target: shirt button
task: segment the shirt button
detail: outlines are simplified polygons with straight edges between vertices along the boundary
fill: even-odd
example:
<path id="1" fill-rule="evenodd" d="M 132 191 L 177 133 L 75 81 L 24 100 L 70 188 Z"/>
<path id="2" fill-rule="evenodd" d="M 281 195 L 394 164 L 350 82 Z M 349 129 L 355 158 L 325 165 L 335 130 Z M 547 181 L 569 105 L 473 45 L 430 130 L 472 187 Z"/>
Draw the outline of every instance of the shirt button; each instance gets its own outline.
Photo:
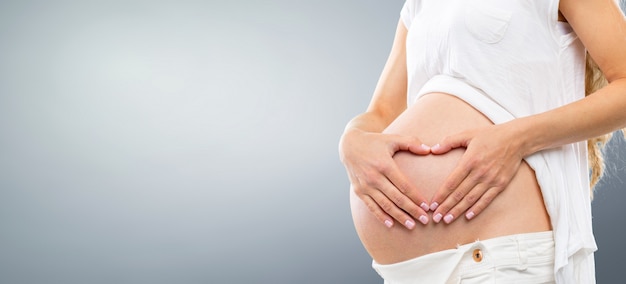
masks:
<path id="1" fill-rule="evenodd" d="M 479 249 L 475 249 L 473 252 L 473 260 L 476 262 L 481 262 L 483 258 L 483 255 L 481 250 Z"/>

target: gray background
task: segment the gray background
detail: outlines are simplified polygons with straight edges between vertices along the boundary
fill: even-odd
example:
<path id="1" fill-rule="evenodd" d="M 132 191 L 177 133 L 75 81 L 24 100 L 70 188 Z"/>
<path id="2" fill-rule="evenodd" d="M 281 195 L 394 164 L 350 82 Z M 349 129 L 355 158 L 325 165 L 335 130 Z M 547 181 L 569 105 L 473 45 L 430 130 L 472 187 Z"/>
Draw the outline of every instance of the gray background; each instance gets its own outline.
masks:
<path id="1" fill-rule="evenodd" d="M 328 1 L 273 0 L 245 1 L 62 1 L 0 1 L 0 283 L 381 283 L 354 231 L 348 207 L 348 182 L 337 156 L 337 142 L 347 120 L 365 109 L 389 50 L 402 1 L 362 0 Z M 625 225 L 622 203 L 626 198 L 626 156 L 624 139 L 614 139 L 609 148 L 609 170 L 593 204 L 595 229 L 600 249 L 597 255 L 598 283 L 608 283 L 626 268 Z"/>

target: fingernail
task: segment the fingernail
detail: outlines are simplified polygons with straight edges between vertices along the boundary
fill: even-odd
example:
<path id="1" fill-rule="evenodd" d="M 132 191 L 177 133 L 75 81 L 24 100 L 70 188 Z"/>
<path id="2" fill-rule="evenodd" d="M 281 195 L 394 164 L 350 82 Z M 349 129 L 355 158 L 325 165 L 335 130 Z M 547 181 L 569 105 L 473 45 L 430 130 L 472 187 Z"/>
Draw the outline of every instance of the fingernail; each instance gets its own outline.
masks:
<path id="1" fill-rule="evenodd" d="M 409 229 L 412 229 L 415 225 L 414 221 L 410 220 L 408 220 L 405 222 L 405 226 Z"/>
<path id="2" fill-rule="evenodd" d="M 433 211 L 434 211 L 438 208 L 439 204 L 437 202 L 433 202 L 430 206 L 430 210 Z"/>
<path id="3" fill-rule="evenodd" d="M 430 208 L 426 203 L 422 202 L 420 205 L 420 206 L 424 211 L 428 212 L 430 209 Z"/>
<path id="4" fill-rule="evenodd" d="M 466 219 L 471 220 L 475 215 L 476 214 L 472 211 L 468 212 L 466 215 Z"/>
<path id="5" fill-rule="evenodd" d="M 384 224 L 389 228 L 391 228 L 393 224 L 393 222 L 389 220 L 385 220 Z"/>
<path id="6" fill-rule="evenodd" d="M 435 223 L 439 223 L 442 217 L 442 214 L 441 213 L 437 213 L 433 218 L 433 220 Z"/>
<path id="7" fill-rule="evenodd" d="M 451 214 L 449 214 L 444 217 L 444 222 L 448 224 L 453 220 L 453 215 Z"/>
<path id="8" fill-rule="evenodd" d="M 439 150 L 440 146 L 441 148 L 440 144 L 437 144 L 433 146 L 432 145 L 431 150 L 435 151 Z"/>
<path id="9" fill-rule="evenodd" d="M 428 146 L 424 144 L 423 145 L 422 143 L 421 148 L 426 151 L 430 151 L 431 148 Z"/>
<path id="10" fill-rule="evenodd" d="M 423 215 L 421 215 L 418 219 L 422 224 L 426 225 L 428 222 L 428 217 L 427 217 Z"/>

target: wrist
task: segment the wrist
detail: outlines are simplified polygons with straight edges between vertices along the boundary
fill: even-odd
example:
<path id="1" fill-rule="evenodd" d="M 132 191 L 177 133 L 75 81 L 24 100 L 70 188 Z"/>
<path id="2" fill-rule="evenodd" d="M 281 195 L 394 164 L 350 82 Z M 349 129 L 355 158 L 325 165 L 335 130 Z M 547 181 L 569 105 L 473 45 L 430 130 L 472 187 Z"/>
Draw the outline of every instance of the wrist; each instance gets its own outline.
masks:
<path id="1" fill-rule="evenodd" d="M 362 135 L 367 132 L 366 131 L 359 129 L 355 127 L 346 127 L 346 128 L 340 138 L 339 145 L 339 150 L 340 158 L 343 162 L 345 158 L 345 157 L 349 150 L 354 144 L 355 139 L 359 139 L 357 138 Z"/>
<path id="2" fill-rule="evenodd" d="M 543 136 L 537 127 L 533 124 L 532 119 L 528 118 L 518 118 L 520 119 L 515 119 L 507 123 L 507 128 L 512 130 L 511 142 L 516 144 L 522 157 L 526 157 L 543 150 L 542 141 Z"/>

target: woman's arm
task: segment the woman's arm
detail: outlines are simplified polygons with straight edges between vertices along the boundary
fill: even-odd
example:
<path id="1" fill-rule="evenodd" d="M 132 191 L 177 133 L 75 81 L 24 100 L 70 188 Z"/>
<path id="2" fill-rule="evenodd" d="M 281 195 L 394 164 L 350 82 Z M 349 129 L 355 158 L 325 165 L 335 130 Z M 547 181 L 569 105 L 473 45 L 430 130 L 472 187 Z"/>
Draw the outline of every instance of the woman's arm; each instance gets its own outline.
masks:
<path id="1" fill-rule="evenodd" d="M 355 117 L 348 123 L 339 143 L 339 149 L 340 157 L 347 170 L 352 189 L 363 201 L 374 215 L 382 222 L 390 228 L 393 224 L 395 219 L 410 230 L 415 226 L 414 218 L 425 224 L 428 220 L 426 213 L 428 206 L 415 187 L 399 170 L 392 158 L 397 151 L 410 151 L 416 154 L 429 154 L 431 150 L 414 137 L 391 135 L 381 133 L 406 107 L 407 74 L 406 65 L 405 43 L 407 30 L 401 20 L 398 24 L 392 49 L 377 85 L 372 99 L 366 112 Z M 409 192 L 415 197 L 413 201 L 404 194 Z"/>
<path id="2" fill-rule="evenodd" d="M 547 112 L 514 120 L 504 124 L 465 132 L 447 138 L 438 146 L 432 147 L 432 153 L 441 154 L 458 147 L 466 147 L 467 151 L 456 168 L 433 198 L 433 203 L 439 204 L 433 216 L 436 223 L 443 217 L 447 224 L 465 212 L 465 218 L 470 219 L 480 213 L 508 184 L 517 170 L 522 158 L 538 151 L 599 136 L 626 127 L 626 22 L 616 0 L 561 0 L 559 8 L 608 80 L 610 84 L 583 99 Z"/>

